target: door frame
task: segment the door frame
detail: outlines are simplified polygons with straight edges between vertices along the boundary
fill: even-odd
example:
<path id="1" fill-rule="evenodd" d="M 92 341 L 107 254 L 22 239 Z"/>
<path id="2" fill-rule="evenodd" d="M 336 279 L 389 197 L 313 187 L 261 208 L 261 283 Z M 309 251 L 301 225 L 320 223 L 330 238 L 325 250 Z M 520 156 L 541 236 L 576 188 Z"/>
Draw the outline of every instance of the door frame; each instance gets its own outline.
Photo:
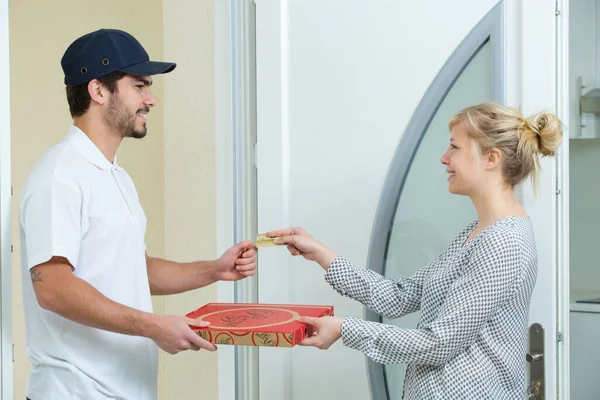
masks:
<path id="1" fill-rule="evenodd" d="M 537 192 L 531 185 L 522 185 L 521 197 L 530 216 L 536 225 L 536 239 L 543 237 L 546 244 L 551 236 L 551 251 L 538 247 L 538 285 L 545 268 L 552 267 L 550 275 L 541 278 L 552 280 L 552 304 L 540 304 L 540 296 L 533 295 L 531 308 L 544 308 L 552 317 L 543 319 L 552 321 L 545 326 L 545 349 L 555 348 L 555 357 L 546 357 L 546 398 L 558 399 L 569 398 L 570 389 L 569 318 L 570 288 L 569 275 L 569 138 L 566 124 L 563 142 L 554 159 L 541 160 L 542 171 Z M 520 45 L 517 38 L 512 38 L 512 51 L 521 51 L 520 65 L 512 65 L 513 74 L 520 70 L 520 79 L 507 80 L 510 90 L 509 102 L 524 105 L 524 115 L 542 111 L 554 112 L 563 122 L 569 122 L 568 51 L 568 12 L 569 0 L 556 0 L 552 2 L 544 0 L 511 0 L 508 6 L 512 11 L 512 25 L 519 24 L 520 29 L 514 30 L 521 39 Z M 554 218 L 546 218 L 550 209 Z M 538 68 L 542 64 L 553 68 Z M 548 99 L 553 100 L 550 108 Z M 536 322 L 530 316 L 530 323 Z"/>
<path id="2" fill-rule="evenodd" d="M 559 395 L 559 398 L 569 398 L 570 394 L 570 268 L 569 255 L 570 251 L 569 174 L 569 162 L 570 148 L 568 123 L 570 114 L 569 99 L 569 10 L 570 0 L 556 0 L 555 6 L 556 24 L 556 65 L 557 71 L 556 94 L 557 115 L 565 124 L 565 133 L 562 146 L 557 155 L 557 245 L 557 272 L 558 286 L 557 290 L 558 298 L 558 331 L 563 334 L 557 338 L 562 345 L 558 347 L 558 386 L 566 396 Z"/>
<path id="3" fill-rule="evenodd" d="M 255 5 L 254 0 L 215 1 L 215 108 L 217 221 L 217 253 L 221 254 L 236 242 L 255 237 L 257 233 L 256 139 L 256 99 L 255 76 Z M 258 381 L 259 375 L 258 352 L 257 347 L 237 346 L 222 346 L 218 353 L 218 400 L 259 400 Z M 235 282 L 218 282 L 218 302 L 258 302 L 257 277 Z"/>
<path id="4" fill-rule="evenodd" d="M 12 267 L 11 220 L 11 198 L 12 194 L 11 177 L 10 120 L 10 87 L 9 54 L 9 0 L 0 0 L 0 294 L 0 334 L 1 338 L 0 355 L 1 399 L 13 399 L 13 370 L 14 352 L 12 336 Z"/>

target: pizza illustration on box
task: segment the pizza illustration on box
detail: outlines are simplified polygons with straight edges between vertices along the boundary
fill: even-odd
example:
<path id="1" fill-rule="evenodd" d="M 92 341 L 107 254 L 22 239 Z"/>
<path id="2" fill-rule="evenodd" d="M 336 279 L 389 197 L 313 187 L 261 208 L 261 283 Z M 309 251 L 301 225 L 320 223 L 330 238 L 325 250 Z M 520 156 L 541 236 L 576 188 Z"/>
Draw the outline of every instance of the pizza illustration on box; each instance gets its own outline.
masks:
<path id="1" fill-rule="evenodd" d="M 210 326 L 206 328 L 191 327 L 197 334 L 204 339 L 214 344 L 283 347 L 293 347 L 306 337 L 312 334 L 311 327 L 296 320 L 301 316 L 318 317 L 333 315 L 333 306 L 277 304 L 236 303 L 209 303 L 186 315 L 190 318 L 210 322 Z"/>

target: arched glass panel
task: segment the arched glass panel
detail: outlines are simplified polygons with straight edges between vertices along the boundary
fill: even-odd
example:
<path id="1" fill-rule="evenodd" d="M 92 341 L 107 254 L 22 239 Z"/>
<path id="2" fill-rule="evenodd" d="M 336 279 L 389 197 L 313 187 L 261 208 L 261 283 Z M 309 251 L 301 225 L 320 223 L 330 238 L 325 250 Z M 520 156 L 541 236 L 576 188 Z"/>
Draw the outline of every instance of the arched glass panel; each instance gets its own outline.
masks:
<path id="1" fill-rule="evenodd" d="M 436 113 L 421 142 L 410 167 L 398 205 L 390 236 L 384 268 L 385 276 L 395 279 L 411 274 L 420 267 L 434 260 L 446 247 L 461 229 L 477 217 L 469 198 L 450 194 L 447 189 L 445 168 L 439 160 L 450 142 L 447 124 L 454 112 L 467 106 L 491 100 L 490 46 L 488 41 L 479 51 L 458 79 Z M 405 364 L 392 364 L 385 367 L 388 386 L 391 399 L 401 399 L 405 368 Z M 409 328 L 415 328 L 420 314 L 415 313 L 397 320 L 389 320 L 384 318 L 382 322 Z"/>
<path id="2" fill-rule="evenodd" d="M 469 198 L 449 194 L 447 188 L 445 167 L 439 161 L 449 142 L 448 121 L 455 112 L 467 106 L 487 101 L 502 101 L 502 54 L 499 42 L 501 22 L 501 5 L 497 5 L 462 43 L 438 75 L 416 111 L 404 135 L 391 166 L 379 206 L 369 253 L 369 266 L 388 277 L 394 279 L 409 275 L 436 258 L 446 247 L 460 230 L 477 217 Z M 398 364 L 382 366 L 369 361 L 371 388 L 374 400 L 390 400 L 401 399 L 406 365 Z M 388 320 L 368 311 L 367 319 L 396 325 L 405 328 L 416 328 L 419 312 L 396 320 Z"/>

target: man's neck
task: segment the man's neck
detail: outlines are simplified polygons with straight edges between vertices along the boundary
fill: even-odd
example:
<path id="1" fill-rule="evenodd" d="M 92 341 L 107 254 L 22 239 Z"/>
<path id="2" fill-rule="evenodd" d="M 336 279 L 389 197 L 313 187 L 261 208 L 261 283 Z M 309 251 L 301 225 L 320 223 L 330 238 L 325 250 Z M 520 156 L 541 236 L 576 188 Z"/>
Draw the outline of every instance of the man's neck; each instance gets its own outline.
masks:
<path id="1" fill-rule="evenodd" d="M 111 129 L 107 127 L 105 122 L 93 121 L 89 118 L 80 117 L 74 119 L 74 125 L 82 131 L 96 146 L 103 154 L 110 163 L 114 163 L 117 150 L 122 141 L 122 137 Z"/>

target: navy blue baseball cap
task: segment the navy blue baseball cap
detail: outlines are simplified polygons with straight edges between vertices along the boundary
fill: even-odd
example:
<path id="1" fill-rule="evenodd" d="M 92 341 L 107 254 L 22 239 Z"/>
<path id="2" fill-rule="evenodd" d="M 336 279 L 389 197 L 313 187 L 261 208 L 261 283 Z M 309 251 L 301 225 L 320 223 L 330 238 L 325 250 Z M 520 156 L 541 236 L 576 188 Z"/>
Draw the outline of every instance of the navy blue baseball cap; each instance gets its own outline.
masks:
<path id="1" fill-rule="evenodd" d="M 67 49 L 61 60 L 62 68 L 65 76 L 64 83 L 71 86 L 77 86 L 113 72 L 118 71 L 139 76 L 148 76 L 170 72 L 176 68 L 176 63 L 150 61 L 147 53 L 140 43 L 129 33 L 114 29 L 101 29 L 85 35 L 75 40 Z"/>

